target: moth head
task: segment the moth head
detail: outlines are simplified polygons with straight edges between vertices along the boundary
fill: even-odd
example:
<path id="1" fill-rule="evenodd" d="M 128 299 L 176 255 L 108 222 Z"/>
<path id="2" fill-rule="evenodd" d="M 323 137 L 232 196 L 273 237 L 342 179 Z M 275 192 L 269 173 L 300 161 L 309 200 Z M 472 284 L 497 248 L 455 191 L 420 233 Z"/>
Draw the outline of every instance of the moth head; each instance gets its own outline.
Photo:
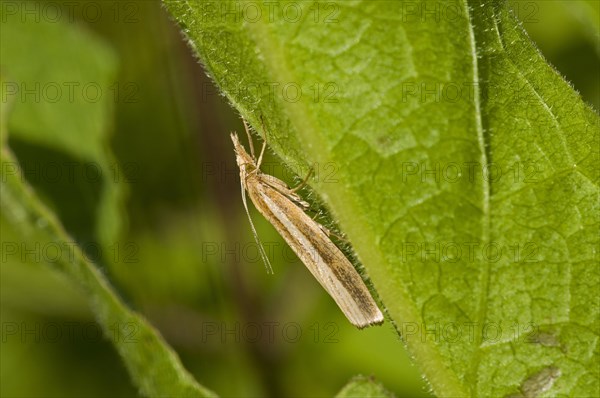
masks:
<path id="1" fill-rule="evenodd" d="M 231 133 L 231 138 L 233 142 L 236 159 L 238 166 L 242 172 L 247 172 L 251 171 L 256 168 L 256 162 L 250 154 L 249 155 L 243 146 L 242 146 L 236 133 Z"/>

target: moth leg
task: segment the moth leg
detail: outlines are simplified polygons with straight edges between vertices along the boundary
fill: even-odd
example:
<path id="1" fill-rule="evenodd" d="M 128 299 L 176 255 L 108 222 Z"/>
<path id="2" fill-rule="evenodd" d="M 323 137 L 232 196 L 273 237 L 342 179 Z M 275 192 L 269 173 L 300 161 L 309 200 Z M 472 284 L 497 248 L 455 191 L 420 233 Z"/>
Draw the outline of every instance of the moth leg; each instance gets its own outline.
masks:
<path id="1" fill-rule="evenodd" d="M 261 165 L 263 157 L 266 147 L 267 144 L 266 139 L 263 143 L 261 151 L 258 159 L 256 163 L 257 165 L 257 169 L 259 169 Z"/>
<path id="2" fill-rule="evenodd" d="M 346 238 L 335 233 L 330 230 L 324 226 L 320 224 L 319 225 L 319 226 L 321 229 L 328 237 L 333 236 L 342 241 L 346 243 L 350 243 L 349 242 Z"/>
<path id="3" fill-rule="evenodd" d="M 256 166 L 258 168 L 260 168 L 267 143 L 266 140 L 266 135 L 263 137 L 264 139 L 260 154 L 257 161 L 256 156 L 254 150 L 253 142 L 250 131 L 250 128 L 247 122 L 243 117 L 242 119 L 246 133 L 247 134 L 252 158 L 255 160 Z M 262 122 L 263 124 L 263 131 L 264 129 L 264 122 Z M 261 115 L 261 121 L 263 120 Z"/>
<path id="4" fill-rule="evenodd" d="M 290 192 L 294 193 L 306 185 L 310 177 L 314 171 L 314 169 L 312 166 L 311 168 L 309 171 L 309 172 L 302 182 L 295 187 L 291 189 L 290 188 Z"/>
<path id="5" fill-rule="evenodd" d="M 261 114 L 260 118 L 263 131 L 263 145 L 261 151 L 261 152 L 257 161 L 257 168 L 260 168 L 267 143 L 266 130 L 264 120 L 262 114 Z"/>
<path id="6" fill-rule="evenodd" d="M 262 179 L 270 186 L 304 209 L 305 210 L 309 209 L 310 205 L 296 194 L 296 191 L 306 184 L 313 170 L 311 170 L 308 175 L 301 184 L 293 189 L 290 189 L 285 182 L 273 176 L 265 174 L 262 174 Z M 256 166 L 258 170 L 261 164 L 267 143 L 266 130 L 264 119 L 261 113 L 260 118 L 264 136 L 263 137 L 263 145 Z"/>
<path id="7" fill-rule="evenodd" d="M 304 186 L 305 186 L 307 182 L 314 170 L 312 167 L 308 174 L 305 178 L 300 184 L 293 188 L 289 188 L 286 183 L 272 176 L 266 176 L 268 184 L 275 189 L 300 206 L 305 210 L 309 210 L 310 205 L 299 196 L 296 192 Z"/>
<path id="8" fill-rule="evenodd" d="M 288 198 L 301 207 L 305 210 L 309 209 L 310 205 L 306 202 L 298 195 L 291 189 L 289 188 L 285 182 L 271 175 L 263 174 L 261 178 L 262 178 L 264 182 L 277 191 Z"/>
<path id="9" fill-rule="evenodd" d="M 303 200 L 297 195 L 293 193 L 284 193 L 284 195 L 301 207 L 302 207 L 304 211 L 306 211 L 310 209 L 310 204 L 307 202 Z"/>

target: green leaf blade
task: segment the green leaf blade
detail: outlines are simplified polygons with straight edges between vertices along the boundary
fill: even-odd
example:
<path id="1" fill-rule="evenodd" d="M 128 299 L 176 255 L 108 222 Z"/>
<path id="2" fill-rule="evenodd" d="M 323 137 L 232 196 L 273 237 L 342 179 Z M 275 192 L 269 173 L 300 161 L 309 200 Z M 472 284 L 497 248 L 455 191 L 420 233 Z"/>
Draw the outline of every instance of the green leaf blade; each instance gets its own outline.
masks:
<path id="1" fill-rule="evenodd" d="M 507 247 L 521 241 L 520 261 L 499 261 L 494 264 L 489 286 L 485 321 L 511 328 L 510 338 L 495 346 L 491 344 L 484 345 L 478 353 L 480 386 L 478 392 L 481 396 L 506 393 L 511 379 L 521 380 L 516 387 L 520 392 L 538 396 L 546 389 L 553 395 L 581 393 L 592 394 L 598 390 L 598 373 L 591 371 L 599 361 L 590 345 L 598 331 L 598 304 L 595 295 L 600 282 L 594 254 L 598 241 L 598 163 L 599 128 L 597 116 L 556 72 L 546 64 L 508 9 L 500 5 L 486 17 L 478 15 L 484 23 L 478 29 L 478 39 L 488 45 L 481 69 L 490 94 L 485 98 L 483 113 L 486 117 L 486 129 L 491 132 L 488 146 L 493 149 L 491 162 L 512 173 L 491 184 L 492 239 Z M 500 364 L 517 360 L 524 361 L 519 371 L 494 377 Z M 586 353 L 572 354 L 572 345 L 579 346 L 583 341 L 587 347 Z M 576 381 L 582 377 L 586 379 L 585 388 Z M 575 330 L 585 338 L 572 339 Z M 545 380 L 535 386 L 536 377 Z M 585 274 L 586 283 L 580 283 Z"/>
<path id="2" fill-rule="evenodd" d="M 336 398 L 352 398 L 350 397 L 373 398 L 377 397 L 384 398 L 392 398 L 394 395 L 383 387 L 381 384 L 377 383 L 374 379 L 363 376 L 356 376 L 350 380 L 346 386 L 336 395 Z"/>
<path id="3" fill-rule="evenodd" d="M 5 81 L 2 88 L 4 97 L 12 101 L 11 117 L 6 121 L 11 138 L 17 140 L 19 145 L 13 142 L 13 151 L 18 155 L 23 152 L 22 167 L 35 179 L 30 183 L 48 191 L 46 196 L 52 198 L 52 204 L 61 215 L 70 232 L 81 241 L 93 242 L 108 246 L 114 243 L 122 225 L 122 205 L 125 195 L 124 185 L 118 183 L 117 164 L 108 147 L 111 132 L 114 103 L 114 84 L 118 63 L 116 55 L 112 49 L 95 36 L 81 27 L 75 28 L 64 23 L 56 23 L 45 19 L 21 18 L 20 13 L 6 13 L 3 18 L 0 54 Z M 66 202 L 78 193 L 80 203 L 90 209 L 87 214 L 75 213 L 75 208 Z M 44 167 L 51 169 L 56 174 L 43 175 Z M 70 184 L 63 184 L 60 189 L 55 188 L 68 179 Z M 22 49 L 36 49 L 28 53 Z M 83 217 L 91 218 L 82 223 Z M 71 196 L 64 193 L 71 190 Z"/>
<path id="4" fill-rule="evenodd" d="M 457 17 L 428 18 L 398 2 L 332 2 L 336 22 L 327 24 L 323 14 L 315 13 L 316 3 L 301 3 L 302 18 L 293 23 L 263 7 L 262 17 L 252 20 L 244 13 L 246 2 L 227 2 L 231 14 L 206 13 L 201 3 L 165 1 L 172 14 L 184 25 L 208 71 L 239 111 L 259 129 L 264 116 L 269 146 L 301 176 L 313 165 L 335 164 L 335 184 L 319 179 L 311 182 L 353 244 L 397 328 L 436 393 L 442 396 L 537 396 L 597 392 L 598 378 L 597 368 L 598 300 L 592 296 L 600 284 L 597 264 L 598 196 L 598 117 L 543 59 L 504 3 L 456 2 Z M 330 82 L 338 88 L 337 102 L 318 101 L 306 93 Z M 246 90 L 271 84 L 278 89 L 295 84 L 303 94 L 297 101 L 279 91 Z M 586 337 L 573 338 L 577 331 Z"/>
<path id="5" fill-rule="evenodd" d="M 58 248 L 58 257 L 40 256 L 34 262 L 41 262 L 64 275 L 75 286 L 81 290 L 105 336 L 116 348 L 140 394 L 145 396 L 214 397 L 214 393 L 201 385 L 185 370 L 178 356 L 157 331 L 140 315 L 127 307 L 100 270 L 83 251 L 72 234 L 68 233 L 54 210 L 68 208 L 68 201 L 49 204 L 28 181 L 27 174 L 10 147 L 12 137 L 39 147 L 40 153 L 45 150 L 69 154 L 80 164 L 92 163 L 102 170 L 105 186 L 102 197 L 94 211 L 100 216 L 94 236 L 103 248 L 116 241 L 122 220 L 120 208 L 123 192 L 113 177 L 112 154 L 108 148 L 109 128 L 113 116 L 111 98 L 105 90 L 98 101 L 79 97 L 81 90 L 73 98 L 65 91 L 54 102 L 43 87 L 66 87 L 64 83 L 96 84 L 104 90 L 108 89 L 116 71 L 116 60 L 110 48 L 90 33 L 70 25 L 46 20 L 36 22 L 34 18 L 20 19 L 20 12 L 2 16 L 1 54 L 2 70 L 2 103 L 0 107 L 0 168 L 2 172 L 0 183 L 0 206 L 2 223 L 14 228 L 22 241 L 12 242 L 8 246 Z M 27 255 L 13 257 L 16 261 L 7 260 L 6 255 L 2 267 L 23 266 L 29 260 Z M 73 200 L 75 189 L 72 185 L 64 197 Z M 32 58 L 28 51 L 35 49 L 39 52 Z M 22 89 L 34 91 L 24 95 Z M 40 159 L 27 159 L 34 163 Z"/>

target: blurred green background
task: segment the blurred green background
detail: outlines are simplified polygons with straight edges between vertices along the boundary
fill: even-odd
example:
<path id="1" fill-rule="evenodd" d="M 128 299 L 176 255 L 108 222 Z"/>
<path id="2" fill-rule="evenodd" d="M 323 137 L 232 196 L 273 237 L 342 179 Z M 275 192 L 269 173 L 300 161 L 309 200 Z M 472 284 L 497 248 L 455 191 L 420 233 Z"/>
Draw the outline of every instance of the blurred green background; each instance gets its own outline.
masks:
<path id="1" fill-rule="evenodd" d="M 361 331 L 355 330 L 265 220 L 252 211 L 259 234 L 271 253 L 276 275 L 267 275 L 258 255 L 241 202 L 239 180 L 228 132 L 244 130 L 238 116 L 210 80 L 159 1 L 95 2 L 66 1 L 41 3 L 2 2 L 2 74 L 9 79 L 27 68 L 70 68 L 70 60 L 54 61 L 63 39 L 8 29 L 9 3 L 43 16 L 54 11 L 46 6 L 61 7 L 60 23 L 68 34 L 83 37 L 103 49 L 105 62 L 117 72 L 110 80 L 110 97 L 106 113 L 85 121 L 108 132 L 103 155 L 91 154 L 87 158 L 104 165 L 103 181 L 81 178 L 60 183 L 46 177 L 43 170 L 57 164 L 82 161 L 73 153 L 33 135 L 27 129 L 28 119 L 36 119 L 25 111 L 44 106 L 32 96 L 16 102 L 9 119 L 9 144 L 21 163 L 31 165 L 27 179 L 60 218 L 71 235 L 84 247 L 130 306 L 145 315 L 178 353 L 187 369 L 205 386 L 223 396 L 333 396 L 355 374 L 371 375 L 400 397 L 427 397 L 428 391 L 390 324 Z M 2 251 L 0 283 L 2 338 L 0 349 L 0 394 L 4 397 L 76 397 L 133 396 L 137 395 L 114 348 L 103 338 L 83 295 L 35 255 L 12 254 L 8 249 L 15 243 L 35 250 L 34 236 L 25 241 L 5 213 L 1 215 Z M 600 105 L 600 82 L 599 1 L 514 1 L 514 10 L 542 52 L 596 110 Z M 266 160 L 267 171 L 293 183 L 291 176 L 269 153 Z"/>

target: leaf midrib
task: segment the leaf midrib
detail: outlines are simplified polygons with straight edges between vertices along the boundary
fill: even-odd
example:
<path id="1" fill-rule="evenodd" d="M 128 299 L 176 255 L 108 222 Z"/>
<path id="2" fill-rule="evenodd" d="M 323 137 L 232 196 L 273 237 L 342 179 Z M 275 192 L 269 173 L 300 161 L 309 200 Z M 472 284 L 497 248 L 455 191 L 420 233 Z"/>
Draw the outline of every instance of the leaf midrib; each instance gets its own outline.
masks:
<path id="1" fill-rule="evenodd" d="M 479 148 L 481 155 L 481 163 L 480 167 L 487 167 L 489 160 L 486 148 L 486 141 L 483 128 L 483 115 L 481 111 L 480 81 L 479 74 L 479 66 L 477 54 L 477 45 L 473 28 L 473 19 L 471 14 L 471 10 L 468 4 L 468 0 L 463 1 L 463 10 L 467 18 L 467 22 L 469 34 L 469 42 L 473 67 L 474 99 L 476 128 Z M 482 178 L 482 204 L 481 208 L 482 212 L 482 240 L 484 245 L 488 244 L 490 240 L 491 221 L 490 212 L 490 183 L 487 178 Z M 487 303 L 489 292 L 490 266 L 489 261 L 483 261 L 482 273 L 480 277 L 481 284 L 480 288 L 479 305 L 479 309 L 476 321 L 476 325 L 482 325 L 487 315 Z M 475 382 L 471 384 L 471 396 L 476 398 L 479 384 L 478 375 L 477 371 L 480 365 L 482 356 L 482 333 L 476 333 L 475 336 L 473 357 L 469 378 Z"/>
<path id="2" fill-rule="evenodd" d="M 361 214 L 353 197 L 331 187 L 327 192 L 329 194 L 328 201 L 332 208 L 332 212 L 340 222 L 355 248 L 361 248 L 356 252 L 366 254 L 358 257 L 373 259 L 372 264 L 380 264 L 380 267 L 369 267 L 372 280 L 375 281 L 375 275 L 381 274 L 379 281 L 387 280 L 385 273 L 385 260 L 378 250 L 372 250 L 375 246 L 363 238 L 366 228 L 357 228 L 342 215 L 355 214 Z M 468 390 L 454 371 L 444 366 L 441 354 L 433 344 L 427 343 L 411 344 L 411 340 L 405 339 L 411 353 L 419 359 L 420 367 L 436 392 L 449 396 L 465 396 Z M 294 79 L 294 75 L 286 62 L 288 58 L 275 60 L 272 54 L 283 54 L 284 50 L 275 37 L 270 34 L 269 28 L 261 19 L 258 23 L 245 23 L 243 29 L 248 32 L 249 39 L 256 44 L 267 66 L 266 70 L 275 81 L 300 81 L 300 79 Z M 285 102 L 281 104 L 297 132 L 305 136 L 314 145 L 303 148 L 317 162 L 324 158 L 319 151 L 312 148 L 327 148 L 316 131 L 315 125 L 310 114 L 301 101 L 293 104 Z M 417 309 L 409 298 L 409 293 L 401 281 L 402 289 L 401 293 L 394 289 L 393 295 L 400 298 L 401 305 L 388 306 L 388 311 L 399 316 L 392 317 L 403 322 L 413 322 L 420 323 L 422 320 Z M 480 148 L 485 149 L 483 133 L 479 111 L 479 99 L 477 105 L 477 113 L 479 142 Z M 489 221 L 488 205 L 489 201 L 489 190 L 486 183 L 484 206 L 484 218 Z M 396 332 L 402 337 L 397 325 L 393 322 Z M 380 287 L 381 291 L 385 291 L 387 286 L 381 283 Z M 487 157 L 484 150 L 482 156 L 482 161 L 486 161 Z M 288 163 L 291 159 L 286 156 L 282 156 Z M 476 65 L 476 55 L 474 51 L 474 62 Z"/>

